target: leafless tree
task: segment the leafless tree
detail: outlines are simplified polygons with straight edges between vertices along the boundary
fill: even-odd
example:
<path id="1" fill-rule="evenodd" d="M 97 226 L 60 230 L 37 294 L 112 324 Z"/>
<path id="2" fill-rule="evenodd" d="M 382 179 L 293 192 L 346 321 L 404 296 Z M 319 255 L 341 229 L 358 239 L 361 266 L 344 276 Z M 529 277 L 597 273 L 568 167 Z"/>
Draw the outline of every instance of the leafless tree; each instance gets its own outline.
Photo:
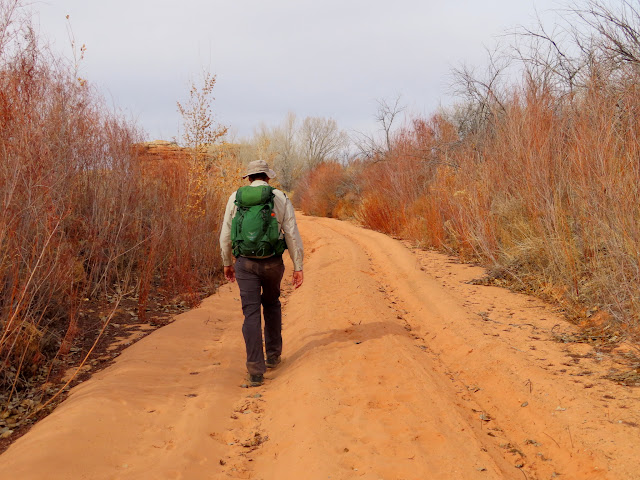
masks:
<path id="1" fill-rule="evenodd" d="M 479 132 L 490 125 L 492 117 L 505 111 L 505 100 L 506 90 L 502 79 L 510 66 L 510 59 L 497 47 L 494 51 L 488 51 L 488 60 L 486 70 L 479 73 L 476 69 L 464 65 L 453 70 L 453 92 L 463 99 L 462 106 L 457 109 L 458 126 L 459 134 L 463 136 Z"/>
<path id="2" fill-rule="evenodd" d="M 298 140 L 298 123 L 296 115 L 293 112 L 289 112 L 282 123 L 268 131 L 271 139 L 271 149 L 274 153 L 273 160 L 273 167 L 278 171 L 278 178 L 284 189 L 288 190 L 292 189 L 294 184 L 301 172 L 303 167 Z"/>
<path id="3" fill-rule="evenodd" d="M 291 189 L 300 171 L 302 162 L 300 158 L 297 137 L 297 119 L 295 114 L 290 112 L 281 124 L 274 126 L 269 126 L 262 123 L 255 132 L 253 137 L 249 142 L 250 147 L 247 151 L 250 155 L 242 161 L 246 162 L 259 158 L 265 160 L 278 172 L 278 180 L 285 190 Z"/>
<path id="4" fill-rule="evenodd" d="M 249 142 L 251 159 L 260 158 L 267 160 L 278 173 L 278 180 L 285 190 L 292 189 L 300 176 L 305 170 L 310 169 L 327 160 L 339 159 L 348 145 L 348 136 L 340 130 L 335 120 L 321 117 L 307 117 L 301 123 L 293 112 L 289 112 L 281 124 L 274 126 L 263 124 L 258 128 Z"/>
<path id="5" fill-rule="evenodd" d="M 405 106 L 401 104 L 401 96 L 397 95 L 395 98 L 389 101 L 385 99 L 377 100 L 378 106 L 374 117 L 379 127 L 378 132 L 374 133 L 369 133 L 355 132 L 352 138 L 352 140 L 360 154 L 365 158 L 370 159 L 381 159 L 393 149 L 393 130 L 397 123 L 398 117 L 404 111 Z"/>
<path id="6" fill-rule="evenodd" d="M 227 132 L 227 127 L 216 123 L 212 111 L 213 91 L 216 81 L 216 76 L 204 71 L 201 85 L 192 80 L 188 101 L 184 104 L 177 102 L 178 110 L 182 117 L 184 131 L 182 136 L 184 145 L 194 151 L 194 160 L 201 162 L 206 161 L 208 147 L 213 144 Z"/>
<path id="7" fill-rule="evenodd" d="M 330 118 L 316 117 L 306 117 L 303 122 L 300 131 L 300 143 L 302 156 L 305 160 L 306 168 L 313 168 L 325 161 L 331 158 L 338 157 L 341 150 L 347 147 L 349 141 L 348 137 L 343 131 L 339 129 L 336 121 Z"/>
<path id="8" fill-rule="evenodd" d="M 631 73 L 636 73 L 640 64 L 640 6 L 638 0 L 621 0 L 617 2 L 610 2 L 603 0 L 588 0 L 583 3 L 575 2 L 562 11 L 558 22 L 552 30 L 547 29 L 539 19 L 535 28 L 520 28 L 515 31 L 513 48 L 514 56 L 524 69 L 525 75 L 538 84 L 550 86 L 558 93 L 573 93 L 585 87 L 599 76 L 616 77 L 624 80 Z"/>
<path id="9" fill-rule="evenodd" d="M 616 65 L 629 64 L 640 65 L 640 6 L 637 1 L 621 0 L 615 8 L 609 4 L 599 0 L 588 0 L 586 7 L 574 6 L 572 10 L 584 23 L 595 31 L 598 39 L 596 44 L 600 49 L 605 58 L 614 61 Z"/>
<path id="10" fill-rule="evenodd" d="M 553 87 L 557 90 L 571 93 L 580 82 L 580 75 L 585 66 L 581 55 L 572 54 L 569 49 L 574 46 L 588 50 L 578 30 L 573 27 L 569 29 L 557 27 L 550 32 L 539 19 L 536 28 L 521 28 L 516 31 L 515 40 L 512 46 L 514 57 L 524 69 L 525 76 L 530 80 L 536 83 Z"/>

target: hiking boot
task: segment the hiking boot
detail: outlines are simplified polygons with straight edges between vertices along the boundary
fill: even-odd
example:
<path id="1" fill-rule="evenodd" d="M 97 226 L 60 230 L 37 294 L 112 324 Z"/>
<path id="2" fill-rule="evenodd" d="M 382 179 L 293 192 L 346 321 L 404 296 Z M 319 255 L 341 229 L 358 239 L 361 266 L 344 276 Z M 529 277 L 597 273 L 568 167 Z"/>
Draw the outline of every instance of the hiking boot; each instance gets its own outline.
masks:
<path id="1" fill-rule="evenodd" d="M 267 358 L 266 363 L 266 367 L 272 369 L 274 368 L 281 363 L 281 359 L 280 355 L 275 355 L 277 356 L 272 356 Z"/>
<path id="2" fill-rule="evenodd" d="M 249 386 L 252 387 L 257 387 L 262 385 L 264 380 L 262 374 L 254 375 L 250 374 L 249 377 Z"/>

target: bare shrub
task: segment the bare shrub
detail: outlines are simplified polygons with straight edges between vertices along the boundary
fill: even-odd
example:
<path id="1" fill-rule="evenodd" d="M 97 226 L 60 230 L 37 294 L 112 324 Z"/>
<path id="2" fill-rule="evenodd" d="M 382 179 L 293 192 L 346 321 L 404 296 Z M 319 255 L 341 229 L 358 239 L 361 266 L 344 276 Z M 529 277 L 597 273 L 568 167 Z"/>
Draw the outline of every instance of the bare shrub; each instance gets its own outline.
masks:
<path id="1" fill-rule="evenodd" d="M 303 176 L 299 182 L 299 188 L 294 196 L 293 200 L 297 207 L 301 209 L 307 214 L 315 216 L 319 216 L 334 217 L 336 208 L 342 196 L 347 192 L 343 187 L 345 178 L 343 168 L 340 164 L 333 162 L 323 162 Z"/>
<path id="2" fill-rule="evenodd" d="M 378 159 L 391 152 L 395 133 L 394 130 L 398 125 L 398 118 L 405 108 L 401 103 L 401 98 L 398 94 L 393 100 L 381 99 L 377 101 L 378 105 L 375 115 L 375 120 L 379 128 L 377 134 L 373 133 L 355 132 L 352 136 L 352 141 L 362 157 L 369 160 Z"/>
<path id="3" fill-rule="evenodd" d="M 348 183 L 358 219 L 367 227 L 414 240 L 421 245 L 445 249 L 488 266 L 493 279 L 560 301 L 578 320 L 601 310 L 599 326 L 618 338 L 638 336 L 640 321 L 640 169 L 639 74 L 640 16 L 636 2 L 624 1 L 617 7 L 594 0 L 565 14 L 568 26 L 558 33 L 542 29 L 519 31 L 514 48 L 505 60 L 492 56 L 485 74 L 478 76 L 472 68 L 457 71 L 461 104 L 428 120 L 417 119 L 395 132 L 388 148 L 378 148 L 376 153 L 347 168 L 357 168 L 356 182 Z M 520 61 L 520 82 L 501 74 L 513 70 L 513 59 Z"/>
<path id="4" fill-rule="evenodd" d="M 143 318 L 149 292 L 160 289 L 167 295 L 183 293 L 193 305 L 206 293 L 211 292 L 220 269 L 219 250 L 211 240 L 218 228 L 226 185 L 217 175 L 203 179 L 202 197 L 203 212 L 197 216 L 189 215 L 189 163 L 182 157 L 149 160 L 137 146 L 142 138 L 136 127 L 110 111 L 86 81 L 77 78 L 74 65 L 52 55 L 40 43 L 20 1 L 0 0 L 0 233 L 0 394 L 8 403 L 37 371 L 50 372 L 55 359 L 64 357 L 88 324 L 87 305 L 103 300 L 115 310 L 125 294 L 138 300 L 138 314 Z M 106 315 L 92 336 L 99 336 L 113 315 Z M 231 170 L 234 160 L 225 158 Z"/>

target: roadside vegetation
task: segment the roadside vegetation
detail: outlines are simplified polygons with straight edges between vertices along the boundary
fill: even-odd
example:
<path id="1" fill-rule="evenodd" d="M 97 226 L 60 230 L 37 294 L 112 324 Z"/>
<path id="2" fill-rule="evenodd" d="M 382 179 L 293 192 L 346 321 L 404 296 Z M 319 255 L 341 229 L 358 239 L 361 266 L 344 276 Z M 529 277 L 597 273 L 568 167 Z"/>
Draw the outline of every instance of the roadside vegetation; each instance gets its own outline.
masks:
<path id="1" fill-rule="evenodd" d="M 202 153 L 201 142 L 215 143 L 224 129 L 205 117 L 211 106 L 207 103 L 215 78 L 208 77 L 203 85 L 195 85 L 183 107 L 186 149 L 175 148 L 172 155 L 153 158 L 141 144 L 142 134 L 135 125 L 110 109 L 87 80 L 79 77 L 78 70 L 85 48 L 72 45 L 77 57 L 73 62 L 55 55 L 38 37 L 28 8 L 18 0 L 0 0 L 0 229 L 0 436 L 7 436 L 60 393 L 73 377 L 60 383 L 70 357 L 75 368 L 87 363 L 113 319 L 132 318 L 144 320 L 152 303 L 163 309 L 195 305 L 202 297 L 214 291 L 221 267 L 215 232 L 219 231 L 219 217 L 233 181 L 220 180 L 220 170 L 240 171 L 235 159 L 223 149 Z"/>
<path id="2" fill-rule="evenodd" d="M 637 345 L 640 322 L 640 33 L 640 12 L 637 2 L 616 2 L 617 6 L 597 0 L 563 13 L 563 26 L 550 33 L 543 28 L 515 30 L 512 45 L 491 54 L 483 72 L 465 66 L 454 73 L 458 105 L 425 118 L 412 118 L 399 125 L 400 103 L 381 101 L 377 116 L 380 126 L 380 136 L 355 135 L 359 151 L 355 161 L 324 163 L 303 175 L 296 189 L 297 206 L 309 214 L 355 219 L 370 228 L 409 240 L 419 246 L 446 251 L 489 267 L 488 282 L 509 286 L 559 302 L 572 318 L 584 326 L 584 341 L 634 339 Z"/>
<path id="3" fill-rule="evenodd" d="M 399 98 L 380 101 L 375 115 L 380 131 L 347 135 L 332 118 L 287 116 L 279 125 L 258 127 L 251 138 L 235 140 L 214 119 L 211 102 L 216 77 L 208 73 L 192 83 L 187 99 L 176 106 L 184 121 L 181 141 L 143 143 L 144 134 L 132 123 L 110 109 L 77 69 L 86 49 L 72 45 L 76 57 L 71 62 L 52 53 L 39 38 L 22 0 L 0 0 L 0 373 L 0 438 L 34 417 L 70 384 L 76 375 L 61 380 L 71 357 L 79 373 L 87 362 L 94 362 L 96 348 L 114 323 L 130 317 L 143 322 L 158 309 L 187 308 L 214 291 L 220 278 L 219 224 L 228 194 L 240 185 L 244 163 L 262 157 L 279 173 L 275 184 L 293 195 L 294 204 L 308 214 L 355 220 L 365 226 L 407 240 L 420 247 L 437 249 L 486 266 L 490 274 L 483 282 L 503 285 L 554 300 L 584 329 L 579 341 L 640 341 L 640 11 L 634 2 L 624 0 L 615 8 L 599 0 L 589 0 L 564 14 L 564 28 L 515 30 L 512 44 L 490 54 L 484 70 L 463 67 L 454 72 L 458 103 L 427 118 L 406 118 Z"/>

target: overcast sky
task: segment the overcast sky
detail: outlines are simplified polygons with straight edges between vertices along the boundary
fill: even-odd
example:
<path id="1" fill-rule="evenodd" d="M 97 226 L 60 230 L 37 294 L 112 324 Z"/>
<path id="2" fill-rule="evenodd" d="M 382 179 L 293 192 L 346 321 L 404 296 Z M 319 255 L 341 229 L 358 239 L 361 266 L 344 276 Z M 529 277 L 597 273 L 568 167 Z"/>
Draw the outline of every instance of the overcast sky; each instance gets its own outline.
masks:
<path id="1" fill-rule="evenodd" d="M 131 117 L 145 130 L 148 139 L 170 139 L 179 134 L 180 119 L 175 102 L 186 99 L 189 81 L 206 69 L 217 75 L 214 108 L 217 120 L 241 137 L 250 135 L 262 121 L 271 125 L 281 122 L 289 110 L 301 117 L 316 116 L 333 117 L 346 130 L 372 131 L 377 99 L 400 96 L 412 114 L 430 114 L 440 105 L 450 104 L 450 69 L 461 64 L 482 65 L 486 59 L 484 47 L 491 47 L 502 33 L 519 25 L 533 25 L 536 11 L 543 14 L 559 7 L 559 0 L 321 0 L 125 0 L 57 0 L 34 3 L 42 35 L 54 44 L 55 50 L 69 56 L 71 51 L 67 30 L 67 14 L 78 46 L 85 43 L 87 50 L 80 74 L 94 84 L 113 105 Z"/>

